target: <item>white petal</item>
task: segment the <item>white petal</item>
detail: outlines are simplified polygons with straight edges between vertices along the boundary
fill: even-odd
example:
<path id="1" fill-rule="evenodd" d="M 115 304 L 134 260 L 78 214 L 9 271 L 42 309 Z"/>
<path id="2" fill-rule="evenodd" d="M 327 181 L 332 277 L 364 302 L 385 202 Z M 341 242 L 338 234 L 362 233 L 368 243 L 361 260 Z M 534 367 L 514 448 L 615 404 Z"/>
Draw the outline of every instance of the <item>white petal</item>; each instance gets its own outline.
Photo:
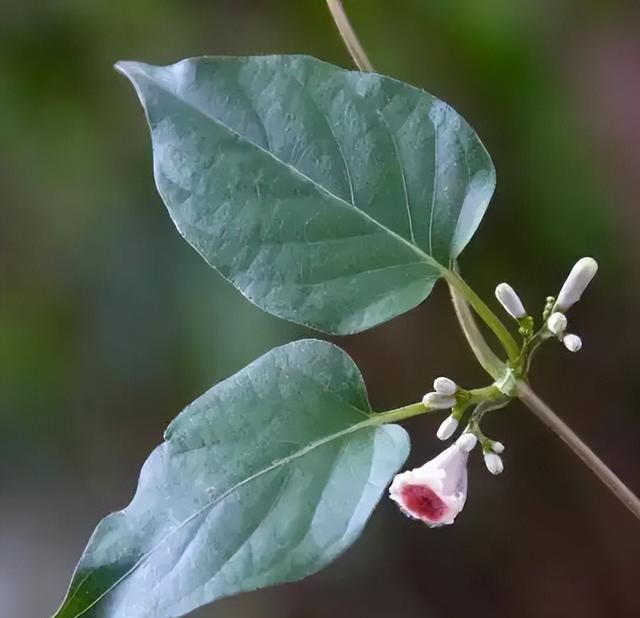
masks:
<path id="1" fill-rule="evenodd" d="M 557 335 L 561 335 L 565 330 L 567 326 L 567 319 L 565 315 L 559 312 L 554 312 L 548 319 L 547 323 L 547 327 L 553 334 Z"/>
<path id="2" fill-rule="evenodd" d="M 437 435 L 438 439 L 442 440 L 446 440 L 452 436 L 455 432 L 460 422 L 452 416 L 449 416 L 442 422 L 437 431 Z"/>
<path id="3" fill-rule="evenodd" d="M 472 451 L 475 447 L 477 443 L 477 438 L 474 434 L 468 433 L 464 433 L 455 443 L 464 451 L 468 453 Z"/>
<path id="4" fill-rule="evenodd" d="M 583 293 L 597 272 L 598 268 L 597 262 L 592 257 L 586 257 L 581 259 L 575 264 L 562 287 L 558 296 L 555 306 L 559 311 L 565 311 L 580 300 Z"/>
<path id="5" fill-rule="evenodd" d="M 505 283 L 501 283 L 496 287 L 495 294 L 498 300 L 504 308 L 513 318 L 518 319 L 524 318 L 527 314 L 522 302 L 517 294 L 509 284 Z"/>
<path id="6" fill-rule="evenodd" d="M 468 454 L 454 444 L 420 467 L 396 475 L 389 489 L 389 495 L 408 516 L 419 519 L 429 526 L 438 526 L 451 524 L 462 509 L 466 500 L 467 484 L 467 464 Z"/>
<path id="7" fill-rule="evenodd" d="M 582 347 L 582 342 L 581 338 L 577 335 L 573 334 L 567 334 L 563 339 L 563 343 L 568 350 L 572 352 L 578 352 Z"/>
<path id="8" fill-rule="evenodd" d="M 444 395 L 448 395 L 450 396 L 455 394 L 457 390 L 457 386 L 455 382 L 448 378 L 444 377 L 440 377 L 434 380 L 433 386 L 435 391 Z"/>
<path id="9" fill-rule="evenodd" d="M 488 452 L 484 454 L 484 461 L 487 468 L 492 474 L 497 475 L 503 472 L 504 467 L 502 459 L 499 455 L 494 452 Z"/>
<path id="10" fill-rule="evenodd" d="M 423 398 L 423 403 L 426 407 L 434 409 L 446 409 L 454 407 L 456 403 L 455 397 L 450 395 L 446 395 L 436 392 L 429 392 Z"/>

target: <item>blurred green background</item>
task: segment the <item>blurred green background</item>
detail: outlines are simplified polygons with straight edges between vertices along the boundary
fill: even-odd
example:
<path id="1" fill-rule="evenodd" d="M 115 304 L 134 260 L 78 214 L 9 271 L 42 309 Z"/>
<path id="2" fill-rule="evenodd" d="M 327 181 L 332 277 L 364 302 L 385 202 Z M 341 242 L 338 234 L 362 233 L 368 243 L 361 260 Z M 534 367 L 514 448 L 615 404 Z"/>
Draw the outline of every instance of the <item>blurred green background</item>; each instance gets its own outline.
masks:
<path id="1" fill-rule="evenodd" d="M 120 58 L 164 63 L 199 54 L 307 53 L 344 66 L 351 65 L 322 1 L 0 0 L 0 482 L 0 617 L 45 618 L 58 606 L 77 558 L 99 518 L 129 502 L 140 466 L 172 417 L 200 393 L 276 345 L 311 333 L 263 314 L 205 265 L 176 233 L 153 186 L 149 140 L 142 112 L 131 88 L 111 67 Z M 640 379 L 638 315 L 640 308 L 640 3 L 599 0 L 346 0 L 346 6 L 377 69 L 422 87 L 452 104 L 476 128 L 495 160 L 499 186 L 487 216 L 461 263 L 467 279 L 489 300 L 498 281 L 509 280 L 537 314 L 579 256 L 594 255 L 602 266 L 598 278 L 571 320 L 586 342 L 578 356 L 550 344 L 537 360 L 532 383 L 634 490 L 640 492 Z M 505 474 L 491 478 L 476 455 L 471 463 L 469 500 L 454 527 L 430 530 L 403 517 L 384 499 L 359 543 L 328 570 L 304 582 L 246 595 L 197 612 L 198 616 L 321 618 L 330 616 L 405 617 L 512 616 L 520 618 L 639 617 L 640 526 L 548 431 L 517 402 L 487 422 L 488 434 L 507 443 Z M 460 336 L 444 289 L 439 288 L 430 301 L 405 316 L 365 334 L 338 340 L 362 367 L 375 409 L 416 401 L 440 373 L 470 387 L 485 381 Z M 439 419 L 424 417 L 408 424 L 414 443 L 410 464 L 420 464 L 440 449 L 434 435 Z"/>

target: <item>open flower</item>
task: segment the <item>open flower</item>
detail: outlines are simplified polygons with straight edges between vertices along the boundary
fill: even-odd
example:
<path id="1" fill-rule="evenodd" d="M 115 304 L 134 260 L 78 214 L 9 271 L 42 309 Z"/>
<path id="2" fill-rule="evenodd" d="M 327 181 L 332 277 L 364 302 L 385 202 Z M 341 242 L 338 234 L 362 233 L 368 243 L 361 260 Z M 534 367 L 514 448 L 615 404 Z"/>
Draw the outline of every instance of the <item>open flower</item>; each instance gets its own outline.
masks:
<path id="1" fill-rule="evenodd" d="M 452 524 L 464 505 L 467 493 L 467 459 L 476 442 L 475 436 L 464 434 L 458 441 L 422 466 L 396 475 L 389 489 L 390 496 L 406 515 L 422 521 L 430 527 Z"/>

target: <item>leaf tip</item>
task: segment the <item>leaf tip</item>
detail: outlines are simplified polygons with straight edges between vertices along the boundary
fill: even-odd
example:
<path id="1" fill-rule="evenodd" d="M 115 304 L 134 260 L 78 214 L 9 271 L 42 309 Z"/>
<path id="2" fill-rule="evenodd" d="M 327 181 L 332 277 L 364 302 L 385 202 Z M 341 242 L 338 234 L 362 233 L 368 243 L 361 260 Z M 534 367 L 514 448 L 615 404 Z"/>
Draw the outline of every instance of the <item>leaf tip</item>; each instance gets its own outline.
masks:
<path id="1" fill-rule="evenodd" d="M 114 64 L 114 69 L 119 73 L 131 80 L 133 79 L 133 77 L 139 70 L 140 63 L 133 61 L 119 61 Z"/>
<path id="2" fill-rule="evenodd" d="M 115 70 L 129 80 L 129 81 L 133 86 L 140 101 L 146 109 L 144 91 L 145 77 L 149 79 L 149 66 L 144 63 L 135 61 L 119 61 L 114 64 Z"/>

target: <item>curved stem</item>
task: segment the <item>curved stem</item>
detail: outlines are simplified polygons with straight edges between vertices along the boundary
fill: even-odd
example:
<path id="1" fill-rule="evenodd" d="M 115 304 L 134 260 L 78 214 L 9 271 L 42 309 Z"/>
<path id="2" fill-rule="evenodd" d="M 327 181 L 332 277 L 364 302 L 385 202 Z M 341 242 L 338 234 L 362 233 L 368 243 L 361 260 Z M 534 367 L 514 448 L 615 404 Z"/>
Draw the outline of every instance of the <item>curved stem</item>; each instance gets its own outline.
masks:
<path id="1" fill-rule="evenodd" d="M 371 72 L 374 70 L 372 65 L 358 38 L 353 29 L 340 0 L 327 0 L 327 5 L 339 32 L 357 68 L 363 71 Z"/>
<path id="2" fill-rule="evenodd" d="M 573 431 L 568 425 L 561 420 L 547 404 L 538 397 L 526 383 L 519 381 L 517 385 L 517 395 L 526 406 L 546 425 L 562 439 L 565 443 L 612 493 L 624 505 L 640 520 L 640 500 Z"/>
<path id="3" fill-rule="evenodd" d="M 484 451 L 488 443 L 494 443 L 485 436 L 480 427 L 480 423 L 484 415 L 488 412 L 504 408 L 510 403 L 512 398 L 499 394 L 493 399 L 486 399 L 478 404 L 470 417 L 466 431 L 470 431 L 476 435 Z"/>
<path id="4" fill-rule="evenodd" d="M 449 269 L 445 271 L 444 276 L 450 286 L 455 288 L 471 306 L 477 314 L 487 325 L 491 329 L 502 344 L 510 360 L 515 361 L 518 357 L 520 352 L 520 348 L 508 330 L 501 321 L 475 292 L 455 271 Z"/>
<path id="5" fill-rule="evenodd" d="M 454 309 L 460 325 L 471 349 L 479 363 L 482 367 L 494 380 L 498 380 L 504 374 L 505 368 L 504 363 L 500 360 L 487 343 L 477 325 L 467 302 L 454 286 L 449 285 L 449 289 Z"/>

